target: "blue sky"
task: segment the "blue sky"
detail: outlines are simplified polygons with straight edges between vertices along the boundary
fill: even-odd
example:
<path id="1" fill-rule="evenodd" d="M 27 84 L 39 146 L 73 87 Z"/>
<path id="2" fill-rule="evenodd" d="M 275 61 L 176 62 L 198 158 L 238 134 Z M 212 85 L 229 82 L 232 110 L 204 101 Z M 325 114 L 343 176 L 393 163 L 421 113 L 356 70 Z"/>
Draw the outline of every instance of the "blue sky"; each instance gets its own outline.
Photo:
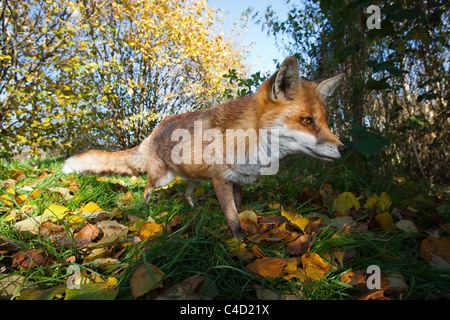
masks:
<path id="1" fill-rule="evenodd" d="M 248 29 L 242 43 L 246 45 L 255 42 L 249 53 L 247 63 L 250 68 L 252 73 L 259 71 L 273 73 L 276 67 L 272 59 L 276 59 L 281 62 L 285 58 L 285 54 L 276 47 L 274 36 L 267 36 L 266 31 L 261 31 L 261 25 L 257 25 L 255 21 L 251 19 L 252 13 L 249 18 L 247 25 Z M 264 12 L 267 6 L 271 5 L 279 17 L 284 18 L 289 9 L 283 0 L 208 0 L 210 5 L 218 9 L 222 9 L 227 15 L 225 21 L 224 28 L 232 28 L 234 23 L 239 23 L 242 12 L 249 8 L 252 8 L 257 11 Z"/>

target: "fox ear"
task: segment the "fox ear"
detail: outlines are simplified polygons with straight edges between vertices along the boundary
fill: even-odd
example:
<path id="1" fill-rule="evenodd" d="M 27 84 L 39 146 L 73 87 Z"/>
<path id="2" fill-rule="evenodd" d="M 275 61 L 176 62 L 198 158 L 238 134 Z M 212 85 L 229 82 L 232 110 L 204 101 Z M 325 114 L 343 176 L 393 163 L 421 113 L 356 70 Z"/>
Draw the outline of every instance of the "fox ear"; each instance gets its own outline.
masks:
<path id="1" fill-rule="evenodd" d="M 327 97 L 333 93 L 333 92 L 340 83 L 345 74 L 342 73 L 323 81 L 319 83 L 317 89 L 322 97 L 325 101 Z"/>
<path id="2" fill-rule="evenodd" d="M 273 80 L 271 90 L 271 98 L 275 101 L 284 98 L 288 100 L 292 100 L 296 91 L 300 81 L 299 72 L 299 68 L 297 60 L 295 57 L 292 56 L 285 59 L 281 65 L 277 73 L 273 76 Z"/>

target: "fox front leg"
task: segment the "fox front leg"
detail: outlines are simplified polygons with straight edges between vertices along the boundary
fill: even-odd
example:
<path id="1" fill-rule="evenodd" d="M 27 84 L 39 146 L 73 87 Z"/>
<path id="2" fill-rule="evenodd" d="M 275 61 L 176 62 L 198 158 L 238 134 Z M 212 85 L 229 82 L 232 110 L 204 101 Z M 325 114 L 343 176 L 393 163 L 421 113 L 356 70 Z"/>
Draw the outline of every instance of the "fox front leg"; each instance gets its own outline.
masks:
<path id="1" fill-rule="evenodd" d="M 219 203 L 226 217 L 228 225 L 233 234 L 237 239 L 245 241 L 246 239 L 245 233 L 242 229 L 238 213 L 235 202 L 233 188 L 233 184 L 229 182 L 225 182 L 218 180 L 213 180 L 213 183 Z"/>
<path id="2" fill-rule="evenodd" d="M 238 213 L 241 211 L 242 197 L 242 186 L 237 184 L 233 184 L 233 195 L 236 208 L 236 209 Z"/>

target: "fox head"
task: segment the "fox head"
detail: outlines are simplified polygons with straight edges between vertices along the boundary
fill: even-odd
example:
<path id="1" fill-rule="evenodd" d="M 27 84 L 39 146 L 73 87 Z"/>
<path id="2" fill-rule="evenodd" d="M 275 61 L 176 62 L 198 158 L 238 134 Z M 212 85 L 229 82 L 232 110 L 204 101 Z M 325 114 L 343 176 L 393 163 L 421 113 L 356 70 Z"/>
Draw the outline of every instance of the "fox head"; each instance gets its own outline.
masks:
<path id="1" fill-rule="evenodd" d="M 344 75 L 342 74 L 320 82 L 314 82 L 300 79 L 298 62 L 295 57 L 289 57 L 282 64 L 278 72 L 265 82 L 258 91 L 264 98 L 264 110 L 260 110 L 260 122 L 271 128 L 279 129 L 280 157 L 299 154 L 307 154 L 316 158 L 330 161 L 340 158 L 347 149 L 331 131 L 328 126 L 327 122 L 326 99 L 335 89 Z"/>

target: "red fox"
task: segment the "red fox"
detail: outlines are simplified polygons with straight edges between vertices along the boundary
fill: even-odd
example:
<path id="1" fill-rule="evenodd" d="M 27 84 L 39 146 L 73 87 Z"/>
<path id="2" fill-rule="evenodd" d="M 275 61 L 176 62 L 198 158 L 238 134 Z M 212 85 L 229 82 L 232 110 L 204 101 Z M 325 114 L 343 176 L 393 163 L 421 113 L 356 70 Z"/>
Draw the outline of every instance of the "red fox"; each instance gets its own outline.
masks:
<path id="1" fill-rule="evenodd" d="M 76 173 L 135 175 L 149 173 L 144 193 L 145 202 L 150 202 L 152 190 L 167 184 L 178 176 L 187 180 L 184 196 L 189 205 L 193 206 L 192 195 L 200 181 L 212 181 L 218 200 L 227 220 L 228 227 L 238 239 L 245 240 L 246 236 L 241 227 L 239 217 L 242 185 L 254 182 L 262 174 L 275 174 L 278 168 L 278 161 L 290 156 L 305 154 L 328 161 L 340 158 L 347 149 L 330 130 L 327 124 L 326 97 L 334 91 L 344 74 L 319 82 L 300 80 L 298 63 L 295 57 L 289 57 L 283 61 L 277 72 L 260 86 L 255 93 L 223 104 L 213 106 L 207 109 L 166 117 L 141 144 L 129 150 L 114 152 L 92 150 L 68 158 L 63 166 L 62 173 Z"/>

